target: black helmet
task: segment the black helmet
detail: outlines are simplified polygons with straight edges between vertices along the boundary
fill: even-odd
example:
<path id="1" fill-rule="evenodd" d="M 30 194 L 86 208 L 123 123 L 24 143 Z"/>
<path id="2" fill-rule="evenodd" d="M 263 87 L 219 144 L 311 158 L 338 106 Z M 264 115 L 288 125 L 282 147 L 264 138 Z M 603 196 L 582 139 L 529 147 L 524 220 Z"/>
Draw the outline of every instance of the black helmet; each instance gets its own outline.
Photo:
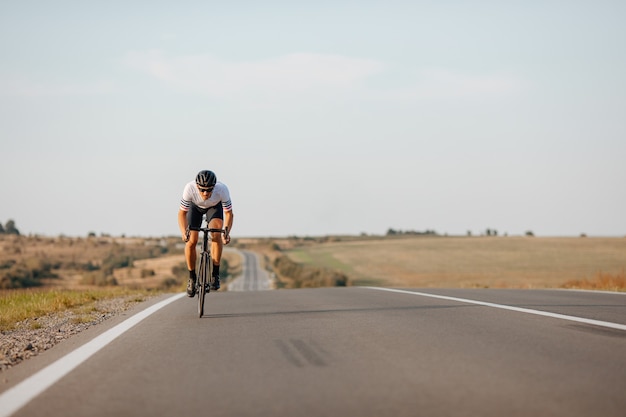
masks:
<path id="1" fill-rule="evenodd" d="M 201 187 L 205 188 L 212 187 L 216 184 L 216 176 L 212 171 L 208 170 L 203 170 L 198 173 L 196 177 L 196 184 Z"/>

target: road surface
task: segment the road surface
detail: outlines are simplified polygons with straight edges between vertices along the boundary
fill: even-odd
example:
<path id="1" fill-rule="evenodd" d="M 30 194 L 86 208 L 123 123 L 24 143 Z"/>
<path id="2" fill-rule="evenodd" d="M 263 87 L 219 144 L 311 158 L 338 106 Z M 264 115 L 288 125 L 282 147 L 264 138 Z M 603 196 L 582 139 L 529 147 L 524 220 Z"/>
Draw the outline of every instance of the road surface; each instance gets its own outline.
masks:
<path id="1" fill-rule="evenodd" d="M 261 268 L 258 256 L 253 252 L 241 250 L 241 255 L 244 257 L 243 270 L 241 275 L 228 284 L 228 291 L 252 291 L 267 290 L 271 289 L 271 281 L 268 272 Z"/>
<path id="2" fill-rule="evenodd" d="M 31 416 L 272 416 L 544 416 L 625 416 L 626 404 L 626 295 L 557 290 L 407 289 L 396 291 L 359 287 L 288 290 L 210 292 L 204 319 L 197 318 L 195 298 L 165 296 L 147 303 L 126 316 L 107 321 L 6 372 L 0 384 L 0 415 Z M 143 309 L 145 317 L 88 354 L 80 350 L 130 321 Z"/>

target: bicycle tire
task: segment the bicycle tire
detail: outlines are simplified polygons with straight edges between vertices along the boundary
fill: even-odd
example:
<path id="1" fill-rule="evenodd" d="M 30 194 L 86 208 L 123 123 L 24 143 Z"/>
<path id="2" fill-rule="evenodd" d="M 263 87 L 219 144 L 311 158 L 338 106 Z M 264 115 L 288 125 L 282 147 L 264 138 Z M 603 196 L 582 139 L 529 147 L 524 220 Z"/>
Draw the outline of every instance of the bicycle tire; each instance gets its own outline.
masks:
<path id="1" fill-rule="evenodd" d="M 207 279 L 207 255 L 203 253 L 201 257 L 198 280 L 199 284 L 198 293 L 198 317 L 201 319 L 204 313 L 205 291 Z"/>
<path id="2" fill-rule="evenodd" d="M 207 261 L 209 266 L 208 269 L 207 282 L 209 282 L 209 288 L 213 288 L 214 283 L 213 270 L 213 263 L 212 258 L 210 253 L 209 253 Z"/>

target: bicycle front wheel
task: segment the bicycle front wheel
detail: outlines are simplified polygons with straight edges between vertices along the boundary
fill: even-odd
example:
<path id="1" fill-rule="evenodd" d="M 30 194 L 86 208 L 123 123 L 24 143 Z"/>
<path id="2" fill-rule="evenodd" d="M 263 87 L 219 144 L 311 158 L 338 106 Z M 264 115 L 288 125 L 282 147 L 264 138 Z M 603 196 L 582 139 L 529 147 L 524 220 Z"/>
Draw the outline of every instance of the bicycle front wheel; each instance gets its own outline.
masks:
<path id="1" fill-rule="evenodd" d="M 198 317 L 201 318 L 204 313 L 204 305 L 206 292 L 205 291 L 207 281 L 208 273 L 208 257 L 204 252 L 201 257 L 199 272 L 198 281 L 199 283 L 197 293 L 198 291 Z"/>

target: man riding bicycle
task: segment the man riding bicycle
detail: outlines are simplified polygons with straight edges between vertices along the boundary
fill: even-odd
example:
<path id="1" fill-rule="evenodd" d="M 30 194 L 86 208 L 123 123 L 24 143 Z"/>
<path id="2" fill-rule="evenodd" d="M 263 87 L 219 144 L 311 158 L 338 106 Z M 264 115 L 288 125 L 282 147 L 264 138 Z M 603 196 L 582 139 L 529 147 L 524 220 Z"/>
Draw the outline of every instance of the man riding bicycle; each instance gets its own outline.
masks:
<path id="1" fill-rule="evenodd" d="M 219 271 L 223 245 L 230 243 L 230 233 L 233 222 L 233 214 L 229 191 L 226 185 L 217 181 L 215 173 L 209 170 L 202 170 L 197 175 L 195 181 L 189 182 L 184 188 L 178 216 L 178 222 L 183 241 L 186 242 L 185 251 L 185 256 L 189 273 L 189 279 L 187 289 L 187 296 L 195 297 L 196 267 L 196 248 L 203 215 L 206 215 L 208 228 L 223 229 L 224 233 L 215 232 L 211 234 L 211 251 L 213 262 L 213 283 L 210 290 L 216 290 L 220 288 Z M 224 217 L 226 225 L 224 228 Z"/>

